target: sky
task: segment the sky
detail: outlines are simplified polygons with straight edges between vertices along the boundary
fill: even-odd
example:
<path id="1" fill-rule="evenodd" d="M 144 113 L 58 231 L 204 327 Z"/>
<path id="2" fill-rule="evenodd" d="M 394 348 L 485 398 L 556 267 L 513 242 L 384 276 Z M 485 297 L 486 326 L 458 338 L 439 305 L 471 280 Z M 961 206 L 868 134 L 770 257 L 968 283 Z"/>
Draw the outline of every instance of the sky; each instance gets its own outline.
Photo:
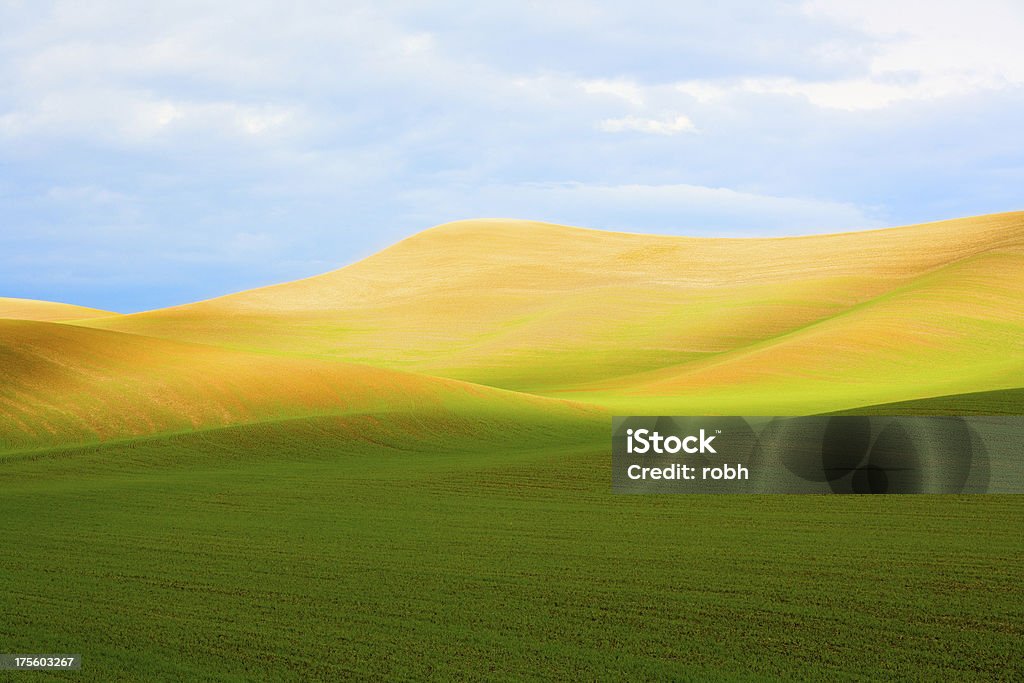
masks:
<path id="1" fill-rule="evenodd" d="M 369 2 L 225 0 L 220 2 L 0 0 L 0 295 L 55 300 L 127 312 L 183 303 L 336 269 L 432 225 L 472 217 L 512 217 L 623 231 L 712 236 L 777 236 L 874 228 L 1024 208 L 1024 4 L 1016 0 L 841 0 L 672 2 Z"/>

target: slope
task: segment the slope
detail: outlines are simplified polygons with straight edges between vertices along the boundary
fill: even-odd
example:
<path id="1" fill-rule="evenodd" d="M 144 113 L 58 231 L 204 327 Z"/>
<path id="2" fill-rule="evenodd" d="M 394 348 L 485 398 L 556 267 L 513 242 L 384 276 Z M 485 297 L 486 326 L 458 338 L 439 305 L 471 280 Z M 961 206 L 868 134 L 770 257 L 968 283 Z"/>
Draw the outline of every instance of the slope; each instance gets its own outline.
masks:
<path id="1" fill-rule="evenodd" d="M 939 396 L 915 400 L 864 406 L 841 412 L 842 414 L 873 415 L 994 415 L 1002 414 L 1011 415 L 1024 415 L 1024 388 Z"/>
<path id="2" fill-rule="evenodd" d="M 56 302 L 4 297 L 0 297 L 0 319 L 17 319 L 43 321 L 67 321 L 101 317 L 106 317 L 118 315 L 109 311 Z"/>
<path id="3" fill-rule="evenodd" d="M 487 420 L 490 428 L 501 429 L 495 420 L 552 430 L 561 424 L 604 418 L 600 412 L 565 402 L 472 385 L 461 382 L 332 361 L 271 356 L 45 322 L 0 320 L 0 453 L 123 439 L 144 435 L 201 430 L 239 424 L 325 415 L 373 415 L 378 431 L 386 431 L 388 415 L 419 416 L 435 423 Z"/>
<path id="4" fill-rule="evenodd" d="M 86 325 L 239 348 L 328 357 L 435 374 L 519 390 L 550 392 L 575 388 L 620 394 L 637 385 L 637 396 L 708 398 L 719 385 L 723 406 L 747 391 L 766 406 L 780 390 L 789 394 L 795 410 L 827 383 L 841 393 L 853 388 L 850 399 L 870 403 L 944 393 L 1004 388 L 1003 372 L 1015 373 L 1022 355 L 1019 348 L 1024 213 L 1009 213 L 876 231 L 779 239 L 709 239 L 615 233 L 511 220 L 462 221 L 425 231 L 351 266 L 320 276 L 189 305 L 128 316 L 87 321 Z M 854 389 L 892 374 L 902 375 L 901 383 L 877 394 Z M 938 368 L 961 383 L 933 381 Z M 841 367 L 832 368 L 834 349 L 843 352 Z M 969 310 L 959 310 L 958 297 L 970 299 Z"/>
<path id="5" fill-rule="evenodd" d="M 1024 387 L 1024 244 L 997 247 L 943 267 L 875 299 L 801 329 L 703 360 L 588 386 L 588 391 L 572 393 L 589 400 L 634 407 L 638 401 L 652 409 L 688 412 L 732 410 L 773 414 L 830 410 L 943 395 Z"/>

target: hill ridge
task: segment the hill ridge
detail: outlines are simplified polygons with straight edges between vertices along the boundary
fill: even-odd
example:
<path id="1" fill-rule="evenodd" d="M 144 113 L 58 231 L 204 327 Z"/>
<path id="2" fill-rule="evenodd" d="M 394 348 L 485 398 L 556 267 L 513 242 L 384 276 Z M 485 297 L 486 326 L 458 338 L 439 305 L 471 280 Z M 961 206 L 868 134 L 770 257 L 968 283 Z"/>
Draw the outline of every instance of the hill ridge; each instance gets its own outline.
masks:
<path id="1" fill-rule="evenodd" d="M 1017 284 L 1024 270 L 1024 211 L 878 230 L 785 238 L 695 238 L 610 232 L 526 221 L 465 221 L 435 226 L 349 266 L 314 277 L 183 306 L 116 318 L 84 321 L 82 325 L 269 353 L 334 359 L 452 378 L 529 393 L 565 396 L 582 388 L 615 387 L 621 394 L 628 378 L 675 377 L 668 382 L 638 383 L 627 391 L 670 397 L 721 390 L 737 396 L 779 384 L 773 377 L 816 377 L 825 388 L 866 371 L 905 375 L 908 394 L 863 395 L 856 400 L 875 403 L 916 397 L 924 387 L 952 392 L 1003 388 L 986 385 L 996 368 L 1017 362 L 1013 334 L 1024 334 L 1024 295 Z M 938 386 L 920 357 L 963 378 L 962 386 Z M 700 370 L 729 361 L 729 380 Z M 840 358 L 854 363 L 848 369 L 829 363 Z M 605 400 L 596 394 L 579 400 Z"/>
<path id="2" fill-rule="evenodd" d="M 244 424 L 258 424 L 270 419 L 332 415 L 432 412 L 440 417 L 475 414 L 553 416 L 600 414 L 600 410 L 577 402 L 534 396 L 450 379 L 334 361 L 250 353 L 211 346 L 58 323 L 0 319 L 0 453 L 77 444 L 87 444 L 171 432 L 186 432 Z"/>
<path id="3" fill-rule="evenodd" d="M 10 319 L 33 320 L 47 322 L 59 322 L 101 317 L 119 316 L 115 312 L 60 302 L 12 297 L 0 297 L 0 319 Z"/>

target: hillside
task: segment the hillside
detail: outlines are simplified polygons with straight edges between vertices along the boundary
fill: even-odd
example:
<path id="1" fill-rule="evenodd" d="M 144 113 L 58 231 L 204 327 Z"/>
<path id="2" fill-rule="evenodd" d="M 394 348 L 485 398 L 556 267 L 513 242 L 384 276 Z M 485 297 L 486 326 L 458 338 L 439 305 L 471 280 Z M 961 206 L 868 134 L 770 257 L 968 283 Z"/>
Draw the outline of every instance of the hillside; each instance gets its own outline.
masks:
<path id="1" fill-rule="evenodd" d="M 202 430 L 247 423 L 328 415 L 377 415 L 377 433 L 387 433 L 387 415 L 411 414 L 438 424 L 470 420 L 497 421 L 504 425 L 514 423 L 528 428 L 589 419 L 601 414 L 569 403 L 465 384 L 461 382 L 333 361 L 271 356 L 52 323 L 0 320 L 0 452 L 106 441 L 171 432 Z"/>
<path id="2" fill-rule="evenodd" d="M 113 316 L 117 314 L 108 311 L 62 303 L 16 298 L 0 297 L 0 319 L 16 319 L 54 322 Z"/>
<path id="3" fill-rule="evenodd" d="M 681 412 L 728 410 L 739 402 L 744 412 L 809 412 L 944 395 L 1024 387 L 1024 249 L 1015 245 L 989 250 L 947 265 L 871 300 L 797 330 L 701 360 L 591 386 L 585 395 L 594 400 L 593 390 L 607 394 L 611 403 L 631 405 L 639 398 L 676 405 Z"/>
<path id="4" fill-rule="evenodd" d="M 90 326 L 244 349 L 323 357 L 433 374 L 519 390 L 546 393 L 572 392 L 573 397 L 621 406 L 643 403 L 685 410 L 769 410 L 774 404 L 791 410 L 826 409 L 1024 385 L 1024 292 L 1024 213 L 1009 213 L 867 232 L 774 239 L 713 239 L 615 233 L 512 220 L 463 221 L 427 230 L 350 266 L 320 276 L 174 308 L 83 322 Z"/>

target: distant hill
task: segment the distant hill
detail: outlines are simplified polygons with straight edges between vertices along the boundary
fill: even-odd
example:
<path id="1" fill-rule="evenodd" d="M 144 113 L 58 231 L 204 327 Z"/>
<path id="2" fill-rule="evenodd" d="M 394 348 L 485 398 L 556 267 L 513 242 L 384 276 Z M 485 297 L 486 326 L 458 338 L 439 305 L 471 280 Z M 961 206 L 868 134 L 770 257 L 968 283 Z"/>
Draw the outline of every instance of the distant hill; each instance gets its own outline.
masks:
<path id="1" fill-rule="evenodd" d="M 320 276 L 157 311 L 84 321 L 82 325 L 245 350 L 343 360 L 466 380 L 499 387 L 597 402 L 625 411 L 680 412 L 806 412 L 1024 386 L 1024 213 L 1016 212 L 874 231 L 774 239 L 716 239 L 616 233 L 513 220 L 462 221 L 431 228 L 350 266 Z"/>
<path id="2" fill-rule="evenodd" d="M 0 319 L 16 319 L 54 322 L 111 316 L 118 315 L 112 312 L 62 303 L 16 298 L 0 297 Z"/>

